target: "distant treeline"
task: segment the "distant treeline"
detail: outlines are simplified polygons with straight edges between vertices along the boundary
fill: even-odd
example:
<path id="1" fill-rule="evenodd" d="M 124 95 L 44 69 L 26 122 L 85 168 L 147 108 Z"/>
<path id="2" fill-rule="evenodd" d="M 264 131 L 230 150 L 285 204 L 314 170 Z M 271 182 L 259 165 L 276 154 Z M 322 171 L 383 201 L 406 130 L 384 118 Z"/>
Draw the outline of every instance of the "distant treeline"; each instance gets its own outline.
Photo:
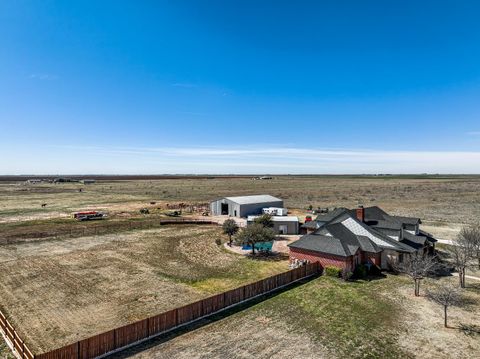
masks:
<path id="1" fill-rule="evenodd" d="M 207 175 L 203 174 L 199 175 L 186 174 L 180 175 L 177 175 L 8 175 L 0 176 L 0 181 L 6 182 L 23 181 L 34 179 L 40 179 L 48 181 L 52 181 L 57 178 L 67 178 L 76 181 L 82 180 L 86 178 L 102 181 L 131 180 L 140 180 L 185 179 L 211 179 L 234 178 L 258 178 L 265 175 L 254 174 L 244 175 L 238 175 L 234 174 L 228 175 Z M 422 179 L 426 178 L 443 179 L 478 178 L 480 174 L 320 174 L 301 174 L 297 175 L 287 174 L 279 174 L 272 178 L 283 178 L 287 177 L 300 178 L 332 178 L 336 177 L 343 178 L 389 178 L 412 179 Z"/>

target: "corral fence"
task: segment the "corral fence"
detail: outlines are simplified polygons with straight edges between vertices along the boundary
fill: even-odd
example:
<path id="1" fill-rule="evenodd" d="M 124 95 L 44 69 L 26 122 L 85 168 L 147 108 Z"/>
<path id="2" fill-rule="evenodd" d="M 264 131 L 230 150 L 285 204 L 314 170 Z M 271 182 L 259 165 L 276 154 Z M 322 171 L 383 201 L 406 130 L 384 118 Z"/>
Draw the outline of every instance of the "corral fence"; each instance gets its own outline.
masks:
<path id="1" fill-rule="evenodd" d="M 166 312 L 105 332 L 49 352 L 31 356 L 25 356 L 25 358 L 42 359 L 86 359 L 104 357 L 149 339 L 186 325 L 200 319 L 222 311 L 252 299 L 276 290 L 303 279 L 315 276 L 321 273 L 318 263 L 312 263 L 255 282 L 241 287 L 230 290 Z"/>
<path id="2" fill-rule="evenodd" d="M 207 224 L 218 225 L 218 223 L 208 219 L 184 218 L 175 218 L 177 217 L 167 218 L 164 217 L 133 221 L 91 221 L 87 223 L 83 222 L 74 223 L 71 228 L 67 228 L 59 230 L 51 229 L 45 229 L 34 232 L 28 232 L 15 235 L 11 237 L 7 236 L 2 236 L 2 243 L 7 244 L 30 240 L 31 238 L 40 239 L 63 238 L 65 237 L 74 238 L 85 236 L 92 236 L 110 234 L 133 230 L 142 230 L 158 228 L 163 225 L 188 224 L 199 224 L 197 225 Z"/>
<path id="3" fill-rule="evenodd" d="M 0 331 L 5 340 L 6 343 L 10 348 L 14 354 L 17 358 L 28 359 L 34 359 L 35 355 L 32 353 L 11 324 L 6 318 L 6 317 L 0 310 Z"/>

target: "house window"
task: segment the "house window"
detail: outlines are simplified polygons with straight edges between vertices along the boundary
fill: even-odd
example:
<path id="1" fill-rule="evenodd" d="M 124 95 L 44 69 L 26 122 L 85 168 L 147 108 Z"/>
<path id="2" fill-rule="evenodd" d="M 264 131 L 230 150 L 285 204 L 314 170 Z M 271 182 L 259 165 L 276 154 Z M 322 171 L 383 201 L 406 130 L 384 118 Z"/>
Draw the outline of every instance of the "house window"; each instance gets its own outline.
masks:
<path id="1" fill-rule="evenodd" d="M 404 259 L 404 255 L 403 254 L 399 254 L 398 259 L 399 263 L 403 263 Z"/>

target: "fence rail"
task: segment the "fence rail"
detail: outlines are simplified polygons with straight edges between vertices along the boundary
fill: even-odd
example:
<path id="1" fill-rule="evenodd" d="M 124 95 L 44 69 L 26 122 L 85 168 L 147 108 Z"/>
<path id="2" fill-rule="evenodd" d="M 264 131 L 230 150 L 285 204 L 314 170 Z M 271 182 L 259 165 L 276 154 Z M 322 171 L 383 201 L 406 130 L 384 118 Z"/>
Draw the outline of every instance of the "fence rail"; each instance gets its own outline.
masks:
<path id="1" fill-rule="evenodd" d="M 118 233 L 131 230 L 143 230 L 157 228 L 166 225 L 199 224 L 197 225 L 207 224 L 218 225 L 219 223 L 213 221 L 207 217 L 203 218 L 165 217 L 155 217 L 140 220 L 128 221 L 123 222 L 106 220 L 102 221 L 78 222 L 72 222 L 69 227 L 61 229 L 40 228 L 32 232 L 30 230 L 23 232 L 3 235 L 0 240 L 2 244 L 8 244 L 22 242 L 31 240 L 32 238 L 37 239 L 64 238 L 62 237 L 77 238 L 83 236 L 91 236 Z"/>
<path id="2" fill-rule="evenodd" d="M 216 313 L 256 297 L 270 292 L 305 278 L 317 275 L 321 272 L 317 263 L 313 263 L 260 280 L 201 300 L 109 331 L 105 332 L 66 346 L 42 354 L 21 357 L 29 359 L 88 359 L 102 357 L 124 349 L 128 347 L 188 324 L 202 318 Z"/>
<path id="3" fill-rule="evenodd" d="M 18 358 L 25 359 L 34 359 L 35 357 L 33 353 L 32 353 L 11 324 L 7 319 L 3 312 L 0 311 L 0 331 L 5 340 L 6 343 L 12 351 L 14 355 Z"/>

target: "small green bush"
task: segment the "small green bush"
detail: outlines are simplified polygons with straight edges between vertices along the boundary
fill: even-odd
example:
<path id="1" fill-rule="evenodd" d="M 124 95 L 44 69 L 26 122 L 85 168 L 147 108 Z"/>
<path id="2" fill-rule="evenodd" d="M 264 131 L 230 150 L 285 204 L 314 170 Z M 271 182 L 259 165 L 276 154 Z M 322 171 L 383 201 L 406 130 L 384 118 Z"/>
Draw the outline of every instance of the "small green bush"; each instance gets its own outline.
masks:
<path id="1" fill-rule="evenodd" d="M 353 272 L 345 270 L 343 270 L 342 273 L 342 279 L 346 280 L 344 281 L 348 281 L 352 280 L 353 274 Z"/>
<path id="2" fill-rule="evenodd" d="M 221 239 L 217 237 L 215 240 L 215 242 L 218 246 L 222 245 L 222 240 Z"/>
<path id="3" fill-rule="evenodd" d="M 340 277 L 342 272 L 342 269 L 335 266 L 326 266 L 325 268 L 325 272 L 324 272 L 326 276 L 335 277 Z"/>
<path id="4" fill-rule="evenodd" d="M 354 274 L 355 278 L 360 279 L 365 278 L 367 275 L 367 269 L 365 265 L 361 264 L 355 267 Z"/>

